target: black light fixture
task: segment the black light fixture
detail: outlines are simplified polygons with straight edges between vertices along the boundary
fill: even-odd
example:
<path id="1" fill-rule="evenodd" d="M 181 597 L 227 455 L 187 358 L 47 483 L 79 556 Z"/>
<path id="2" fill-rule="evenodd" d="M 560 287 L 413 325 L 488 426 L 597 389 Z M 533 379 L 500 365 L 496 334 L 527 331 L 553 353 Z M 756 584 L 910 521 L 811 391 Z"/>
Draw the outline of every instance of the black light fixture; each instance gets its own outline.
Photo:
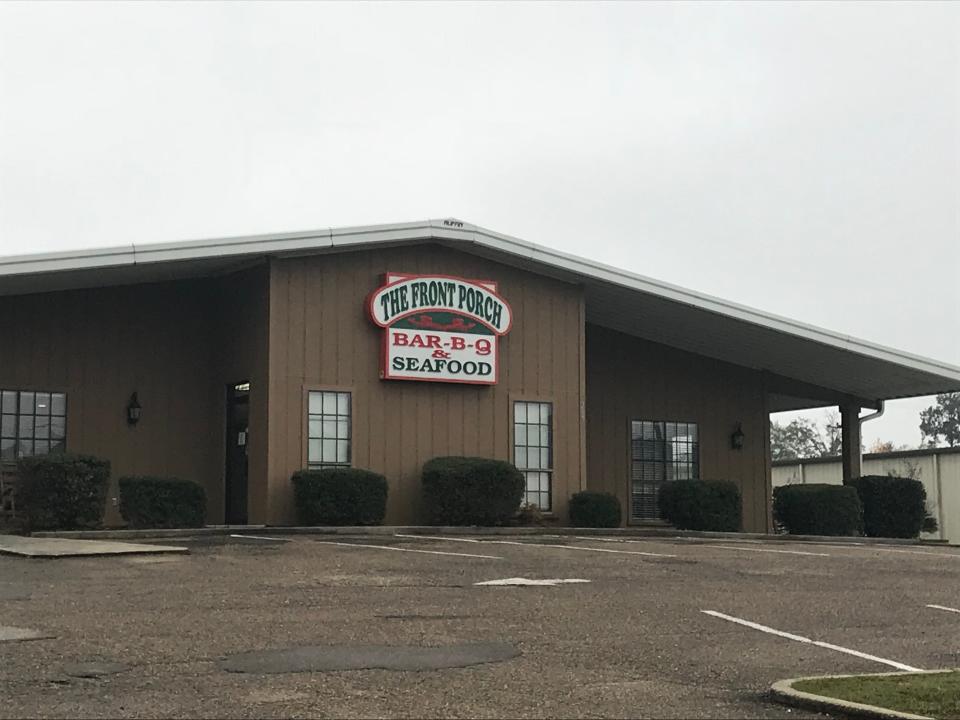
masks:
<path id="1" fill-rule="evenodd" d="M 127 424 L 130 426 L 135 426 L 140 420 L 142 412 L 142 408 L 138 400 L 138 396 L 137 392 L 133 392 L 131 396 L 126 409 L 127 417 Z"/>
<path id="2" fill-rule="evenodd" d="M 735 430 L 730 437 L 731 448 L 735 450 L 742 450 L 744 443 L 745 435 L 742 430 L 741 423 L 738 422 Z"/>

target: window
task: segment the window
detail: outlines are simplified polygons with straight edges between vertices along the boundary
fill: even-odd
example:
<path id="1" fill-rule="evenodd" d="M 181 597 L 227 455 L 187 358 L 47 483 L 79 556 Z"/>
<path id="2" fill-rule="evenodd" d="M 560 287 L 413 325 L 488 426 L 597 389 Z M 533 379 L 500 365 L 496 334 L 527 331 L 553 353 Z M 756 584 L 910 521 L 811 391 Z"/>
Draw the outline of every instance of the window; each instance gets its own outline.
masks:
<path id="1" fill-rule="evenodd" d="M 660 486 L 665 482 L 676 480 L 699 479 L 699 453 L 698 428 L 695 423 L 651 421 L 632 421 L 631 433 L 631 520 L 657 519 L 659 515 L 657 507 L 657 500 Z"/>
<path id="2" fill-rule="evenodd" d="M 349 466 L 351 462 L 351 396 L 350 392 L 326 391 L 311 391 L 308 395 L 308 467 L 316 469 L 337 466 Z"/>
<path id="3" fill-rule="evenodd" d="M 66 436 L 66 395 L 62 393 L 4 390 L 0 390 L 0 460 L 15 460 L 20 457 L 64 452 Z"/>
<path id="4" fill-rule="evenodd" d="M 526 482 L 524 502 L 536 505 L 543 511 L 551 511 L 551 484 L 553 469 L 552 404 L 541 402 L 519 402 L 514 403 L 514 463 L 525 476 Z"/>

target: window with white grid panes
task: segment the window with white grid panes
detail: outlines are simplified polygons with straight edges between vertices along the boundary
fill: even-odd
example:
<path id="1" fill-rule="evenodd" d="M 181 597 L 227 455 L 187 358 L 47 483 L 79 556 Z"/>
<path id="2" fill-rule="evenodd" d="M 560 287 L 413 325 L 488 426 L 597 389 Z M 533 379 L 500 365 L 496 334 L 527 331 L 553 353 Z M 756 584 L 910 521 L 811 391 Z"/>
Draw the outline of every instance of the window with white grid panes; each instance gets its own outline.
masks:
<path id="1" fill-rule="evenodd" d="M 12 461 L 21 457 L 65 452 L 66 447 L 66 395 L 62 393 L 33 391 L 0 390 L 0 461 Z"/>
<path id="2" fill-rule="evenodd" d="M 536 505 L 543 511 L 551 511 L 553 462 L 552 402 L 516 401 L 514 405 L 514 464 L 524 475 L 526 484 L 524 498 L 524 502 Z"/>
<path id="3" fill-rule="evenodd" d="M 326 467 L 349 466 L 351 462 L 351 396 L 350 392 L 334 391 L 309 391 L 308 396 L 308 467 L 312 469 L 321 469 Z"/>

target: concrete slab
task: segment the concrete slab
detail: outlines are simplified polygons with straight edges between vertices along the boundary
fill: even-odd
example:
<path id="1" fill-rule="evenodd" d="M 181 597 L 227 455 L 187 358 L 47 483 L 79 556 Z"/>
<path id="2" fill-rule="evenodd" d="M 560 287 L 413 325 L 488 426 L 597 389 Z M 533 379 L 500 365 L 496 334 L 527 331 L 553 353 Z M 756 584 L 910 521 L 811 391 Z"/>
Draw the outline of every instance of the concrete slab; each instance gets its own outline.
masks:
<path id="1" fill-rule="evenodd" d="M 89 540 L 44 538 L 29 537 L 10 535 L 0 535 L 0 554 L 4 554 L 35 558 L 55 558 L 167 553 L 187 553 L 188 549 L 184 547 Z"/>
<path id="2" fill-rule="evenodd" d="M 514 646 L 504 643 L 476 643 L 437 647 L 403 646 L 312 646 L 250 652 L 228 658 L 221 662 L 221 667 L 229 672 L 267 674 L 377 669 L 400 671 L 422 671 L 464 667 L 504 661 L 521 655 Z"/>
<path id="3" fill-rule="evenodd" d="M 0 625 L 0 642 L 10 642 L 31 640 L 48 639 L 54 637 L 40 631 L 28 628 L 23 628 Z"/>

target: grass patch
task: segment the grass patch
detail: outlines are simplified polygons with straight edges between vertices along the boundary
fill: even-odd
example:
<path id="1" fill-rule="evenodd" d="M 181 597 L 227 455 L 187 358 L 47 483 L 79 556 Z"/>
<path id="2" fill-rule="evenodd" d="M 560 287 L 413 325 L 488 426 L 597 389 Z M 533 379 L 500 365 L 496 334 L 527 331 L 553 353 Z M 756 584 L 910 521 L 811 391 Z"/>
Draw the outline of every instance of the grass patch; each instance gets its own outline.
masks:
<path id="1" fill-rule="evenodd" d="M 868 705 L 937 718 L 960 718 L 960 670 L 940 673 L 881 676 L 861 676 L 845 678 L 831 678 L 807 680 L 794 683 L 793 688 L 800 691 Z"/>

